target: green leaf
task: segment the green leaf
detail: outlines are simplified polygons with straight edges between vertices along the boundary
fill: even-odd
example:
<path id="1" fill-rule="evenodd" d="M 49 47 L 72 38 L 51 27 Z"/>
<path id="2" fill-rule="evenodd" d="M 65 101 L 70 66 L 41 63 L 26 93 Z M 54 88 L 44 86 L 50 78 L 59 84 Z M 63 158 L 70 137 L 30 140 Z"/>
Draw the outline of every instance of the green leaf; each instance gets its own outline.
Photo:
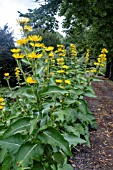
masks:
<path id="1" fill-rule="evenodd" d="M 72 134 L 65 134 L 63 135 L 65 139 L 69 142 L 70 147 L 73 146 L 78 146 L 76 145 L 86 143 L 86 141 Z"/>
<path id="2" fill-rule="evenodd" d="M 3 150 L 1 147 L 0 152 L 0 164 L 3 162 L 5 157 L 7 153 L 7 149 L 4 148 Z"/>
<path id="3" fill-rule="evenodd" d="M 9 126 L 9 128 L 5 131 L 4 136 L 4 138 L 11 136 L 17 133 L 21 133 L 22 129 L 23 130 L 29 129 L 30 125 L 30 118 L 21 118 Z"/>
<path id="4" fill-rule="evenodd" d="M 64 155 L 64 154 L 60 152 L 57 152 L 53 154 L 54 160 L 59 164 L 63 165 L 65 160 L 64 157 L 67 155 Z"/>
<path id="5" fill-rule="evenodd" d="M 52 93 L 59 94 L 57 93 L 62 94 L 68 93 L 68 91 L 61 88 L 57 86 L 49 86 L 47 92 L 46 90 L 45 94 L 50 94 Z"/>
<path id="6" fill-rule="evenodd" d="M 7 156 L 2 164 L 2 166 L 1 170 L 12 170 L 10 169 L 12 165 L 12 163 L 11 158 L 8 156 Z"/>
<path id="7" fill-rule="evenodd" d="M 36 144 L 32 144 L 28 142 L 24 144 L 20 147 L 16 156 L 16 163 L 18 162 L 22 163 L 22 164 L 24 167 L 27 166 L 32 163 L 33 159 L 39 159 L 40 161 L 40 156 L 42 155 L 44 150 L 42 145 L 38 143 Z"/>
<path id="8" fill-rule="evenodd" d="M 93 98 L 96 98 L 97 96 L 91 92 L 89 91 L 88 91 L 84 93 L 84 97 L 85 96 Z"/>
<path id="9" fill-rule="evenodd" d="M 23 141 L 21 135 L 14 135 L 16 136 L 12 136 L 4 139 L 0 139 L 0 147 L 5 149 L 9 149 L 8 150 L 11 154 L 15 154 L 18 150 L 21 145 L 22 145 Z"/>
<path id="10" fill-rule="evenodd" d="M 97 77 L 96 77 L 92 79 L 94 80 L 92 81 L 100 82 L 101 80 L 101 82 L 105 81 Z"/>
<path id="11" fill-rule="evenodd" d="M 32 134 L 32 133 L 36 127 L 37 125 L 37 118 L 36 118 L 30 121 L 30 134 Z"/>
<path id="12" fill-rule="evenodd" d="M 75 129 L 75 127 L 67 125 L 64 125 L 64 127 L 65 131 L 75 135 L 79 137 L 80 137 L 80 133 L 76 130 L 78 129 Z"/>
<path id="13" fill-rule="evenodd" d="M 43 132 L 43 133 L 38 136 L 38 137 L 41 141 L 43 143 L 47 143 L 53 146 L 59 146 L 67 155 L 72 156 L 72 154 L 70 150 L 69 145 L 68 143 L 60 133 L 59 131 L 52 127 L 49 127 L 48 129 Z"/>
<path id="14" fill-rule="evenodd" d="M 58 167 L 58 170 L 74 170 L 72 166 L 68 164 L 66 164 L 62 167 Z"/>
<path id="15" fill-rule="evenodd" d="M 31 64 L 27 59 L 23 58 L 21 61 L 25 64 L 27 65 L 31 65 Z"/>

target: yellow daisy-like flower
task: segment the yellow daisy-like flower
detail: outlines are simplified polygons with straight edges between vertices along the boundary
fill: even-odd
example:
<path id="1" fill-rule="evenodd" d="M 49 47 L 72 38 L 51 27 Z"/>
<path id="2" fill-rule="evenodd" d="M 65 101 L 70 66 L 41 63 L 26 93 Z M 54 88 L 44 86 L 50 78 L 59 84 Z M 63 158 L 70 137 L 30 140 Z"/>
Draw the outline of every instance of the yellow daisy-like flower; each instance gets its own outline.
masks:
<path id="1" fill-rule="evenodd" d="M 5 102 L 1 102 L 3 103 L 0 103 L 1 106 L 5 106 Z"/>
<path id="2" fill-rule="evenodd" d="M 0 105 L 0 109 L 1 111 L 4 107 L 5 106 Z"/>
<path id="3" fill-rule="evenodd" d="M 69 85 L 71 84 L 70 80 L 65 80 L 65 83 Z"/>
<path id="4" fill-rule="evenodd" d="M 27 43 L 28 41 L 28 39 L 26 38 L 18 40 L 15 42 L 19 45 L 23 45 Z"/>
<path id="5" fill-rule="evenodd" d="M 66 71 L 63 70 L 58 70 L 57 72 L 62 74 Z"/>
<path id="6" fill-rule="evenodd" d="M 108 50 L 104 48 L 101 50 L 101 53 L 108 53 Z"/>
<path id="7" fill-rule="evenodd" d="M 66 65 L 63 65 L 62 68 L 67 69 L 70 67 Z"/>
<path id="8" fill-rule="evenodd" d="M 29 18 L 25 17 L 23 18 L 21 18 L 16 21 L 20 24 L 20 25 L 26 23 L 27 23 L 31 20 Z"/>
<path id="9" fill-rule="evenodd" d="M 57 58 L 57 62 L 64 62 L 64 58 Z"/>
<path id="10" fill-rule="evenodd" d="M 23 54 L 15 53 L 12 55 L 15 59 L 19 59 L 24 58 L 24 55 Z"/>
<path id="11" fill-rule="evenodd" d="M 60 84 L 60 83 L 64 82 L 60 79 L 56 79 L 55 82 Z"/>
<path id="12" fill-rule="evenodd" d="M 54 47 L 50 46 L 45 49 L 47 51 L 53 51 L 54 49 Z"/>
<path id="13" fill-rule="evenodd" d="M 26 80 L 27 83 L 31 84 L 35 84 L 36 83 L 36 79 L 35 81 L 32 77 L 27 77 Z"/>
<path id="14" fill-rule="evenodd" d="M 50 52 L 49 55 L 49 57 L 53 58 L 54 57 L 54 53 Z"/>
<path id="15" fill-rule="evenodd" d="M 0 97 L 0 102 L 4 102 L 4 98 Z"/>
<path id="16" fill-rule="evenodd" d="M 9 73 L 4 73 L 5 78 L 6 77 L 9 77 Z"/>
<path id="17" fill-rule="evenodd" d="M 34 52 L 29 53 L 27 57 L 32 59 L 41 58 L 43 56 L 41 52 L 41 54 L 37 54 L 33 51 Z"/>
<path id="18" fill-rule="evenodd" d="M 98 62 L 94 62 L 94 65 L 98 66 L 100 64 Z"/>
<path id="19" fill-rule="evenodd" d="M 96 72 L 96 69 L 92 69 L 91 72 L 94 73 Z"/>
<path id="20" fill-rule="evenodd" d="M 16 53 L 18 53 L 22 50 L 20 49 L 11 49 L 11 52 Z"/>
<path id="21" fill-rule="evenodd" d="M 42 43 L 37 43 L 36 42 L 35 47 L 41 48 L 45 48 L 45 45 Z"/>
<path id="22" fill-rule="evenodd" d="M 36 42 L 38 41 L 42 41 L 42 37 L 38 35 L 30 35 L 32 36 L 28 36 L 28 40 Z"/>
<path id="23" fill-rule="evenodd" d="M 24 28 L 24 30 L 32 31 L 33 30 L 32 27 L 28 26 L 30 25 L 25 25 Z"/>

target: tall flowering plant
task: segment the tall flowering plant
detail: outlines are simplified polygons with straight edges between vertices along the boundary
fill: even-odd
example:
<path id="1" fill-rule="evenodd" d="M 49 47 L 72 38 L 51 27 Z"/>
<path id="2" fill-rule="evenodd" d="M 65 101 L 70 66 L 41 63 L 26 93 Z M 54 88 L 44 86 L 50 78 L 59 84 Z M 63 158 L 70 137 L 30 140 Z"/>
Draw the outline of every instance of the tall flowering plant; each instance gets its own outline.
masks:
<path id="1" fill-rule="evenodd" d="M 69 49 L 66 49 L 64 45 L 58 44 L 56 52 L 52 46 L 46 47 L 42 42 L 42 37 L 38 35 L 28 35 L 28 32 L 32 30 L 29 25 L 29 19 L 26 18 L 18 21 L 22 27 L 25 34 L 25 37 L 17 41 L 17 48 L 11 50 L 13 56 L 17 62 L 18 67 L 15 68 L 15 74 L 18 83 L 16 88 L 10 88 L 9 81 L 10 76 L 8 73 L 4 75 L 8 83 L 10 90 L 10 94 L 4 98 L 0 97 L 0 118 L 2 123 L 0 125 L 1 128 L 0 133 L 0 166 L 5 170 L 11 169 L 18 170 L 30 169 L 33 170 L 37 169 L 40 170 L 72 170 L 71 165 L 67 164 L 67 157 L 72 155 L 71 148 L 84 143 L 90 147 L 88 128 L 89 126 L 96 127 L 96 122 L 94 116 L 90 111 L 84 98 L 84 96 L 92 97 L 96 97 L 90 82 L 94 76 L 99 70 L 105 60 L 105 48 L 102 52 L 102 55 L 99 55 L 98 64 L 95 62 L 96 67 L 94 71 L 89 70 L 92 74 L 87 78 L 87 67 L 83 67 L 88 61 L 88 54 L 86 58 L 87 62 L 85 62 L 85 57 L 82 63 L 77 56 L 76 46 L 71 43 Z M 25 72 L 22 67 L 22 63 L 26 63 L 30 71 Z M 20 80 L 22 75 L 24 82 Z"/>

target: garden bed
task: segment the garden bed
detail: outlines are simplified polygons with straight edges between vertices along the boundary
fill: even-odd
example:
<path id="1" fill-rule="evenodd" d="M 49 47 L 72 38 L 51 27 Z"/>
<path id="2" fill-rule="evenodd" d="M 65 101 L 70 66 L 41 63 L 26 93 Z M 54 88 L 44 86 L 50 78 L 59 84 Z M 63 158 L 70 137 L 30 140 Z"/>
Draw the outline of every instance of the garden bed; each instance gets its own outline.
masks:
<path id="1" fill-rule="evenodd" d="M 70 157 L 69 162 L 71 163 L 75 170 L 112 170 L 113 168 L 113 82 L 109 81 L 109 80 L 102 77 L 103 81 L 104 82 L 93 82 L 92 84 L 94 88 L 97 98 L 88 98 L 86 99 L 90 108 L 90 109 L 94 114 L 96 118 L 98 126 L 97 130 L 90 130 L 90 134 L 91 148 L 88 148 L 88 147 L 84 145 L 82 146 L 77 146 L 79 147 L 72 149 L 74 157 L 72 160 Z"/>

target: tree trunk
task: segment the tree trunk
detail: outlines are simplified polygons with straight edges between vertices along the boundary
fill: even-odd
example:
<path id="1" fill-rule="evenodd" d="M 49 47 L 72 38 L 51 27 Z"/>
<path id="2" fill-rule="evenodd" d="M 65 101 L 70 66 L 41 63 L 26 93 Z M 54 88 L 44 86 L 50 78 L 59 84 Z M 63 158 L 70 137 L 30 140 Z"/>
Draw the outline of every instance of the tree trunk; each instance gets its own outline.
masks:
<path id="1" fill-rule="evenodd" d="M 107 62 L 106 66 L 105 77 L 108 78 L 110 77 L 111 63 L 111 62 Z"/>
<path id="2" fill-rule="evenodd" d="M 113 82 L 113 58 L 112 58 L 110 71 L 110 80 L 112 80 Z"/>

